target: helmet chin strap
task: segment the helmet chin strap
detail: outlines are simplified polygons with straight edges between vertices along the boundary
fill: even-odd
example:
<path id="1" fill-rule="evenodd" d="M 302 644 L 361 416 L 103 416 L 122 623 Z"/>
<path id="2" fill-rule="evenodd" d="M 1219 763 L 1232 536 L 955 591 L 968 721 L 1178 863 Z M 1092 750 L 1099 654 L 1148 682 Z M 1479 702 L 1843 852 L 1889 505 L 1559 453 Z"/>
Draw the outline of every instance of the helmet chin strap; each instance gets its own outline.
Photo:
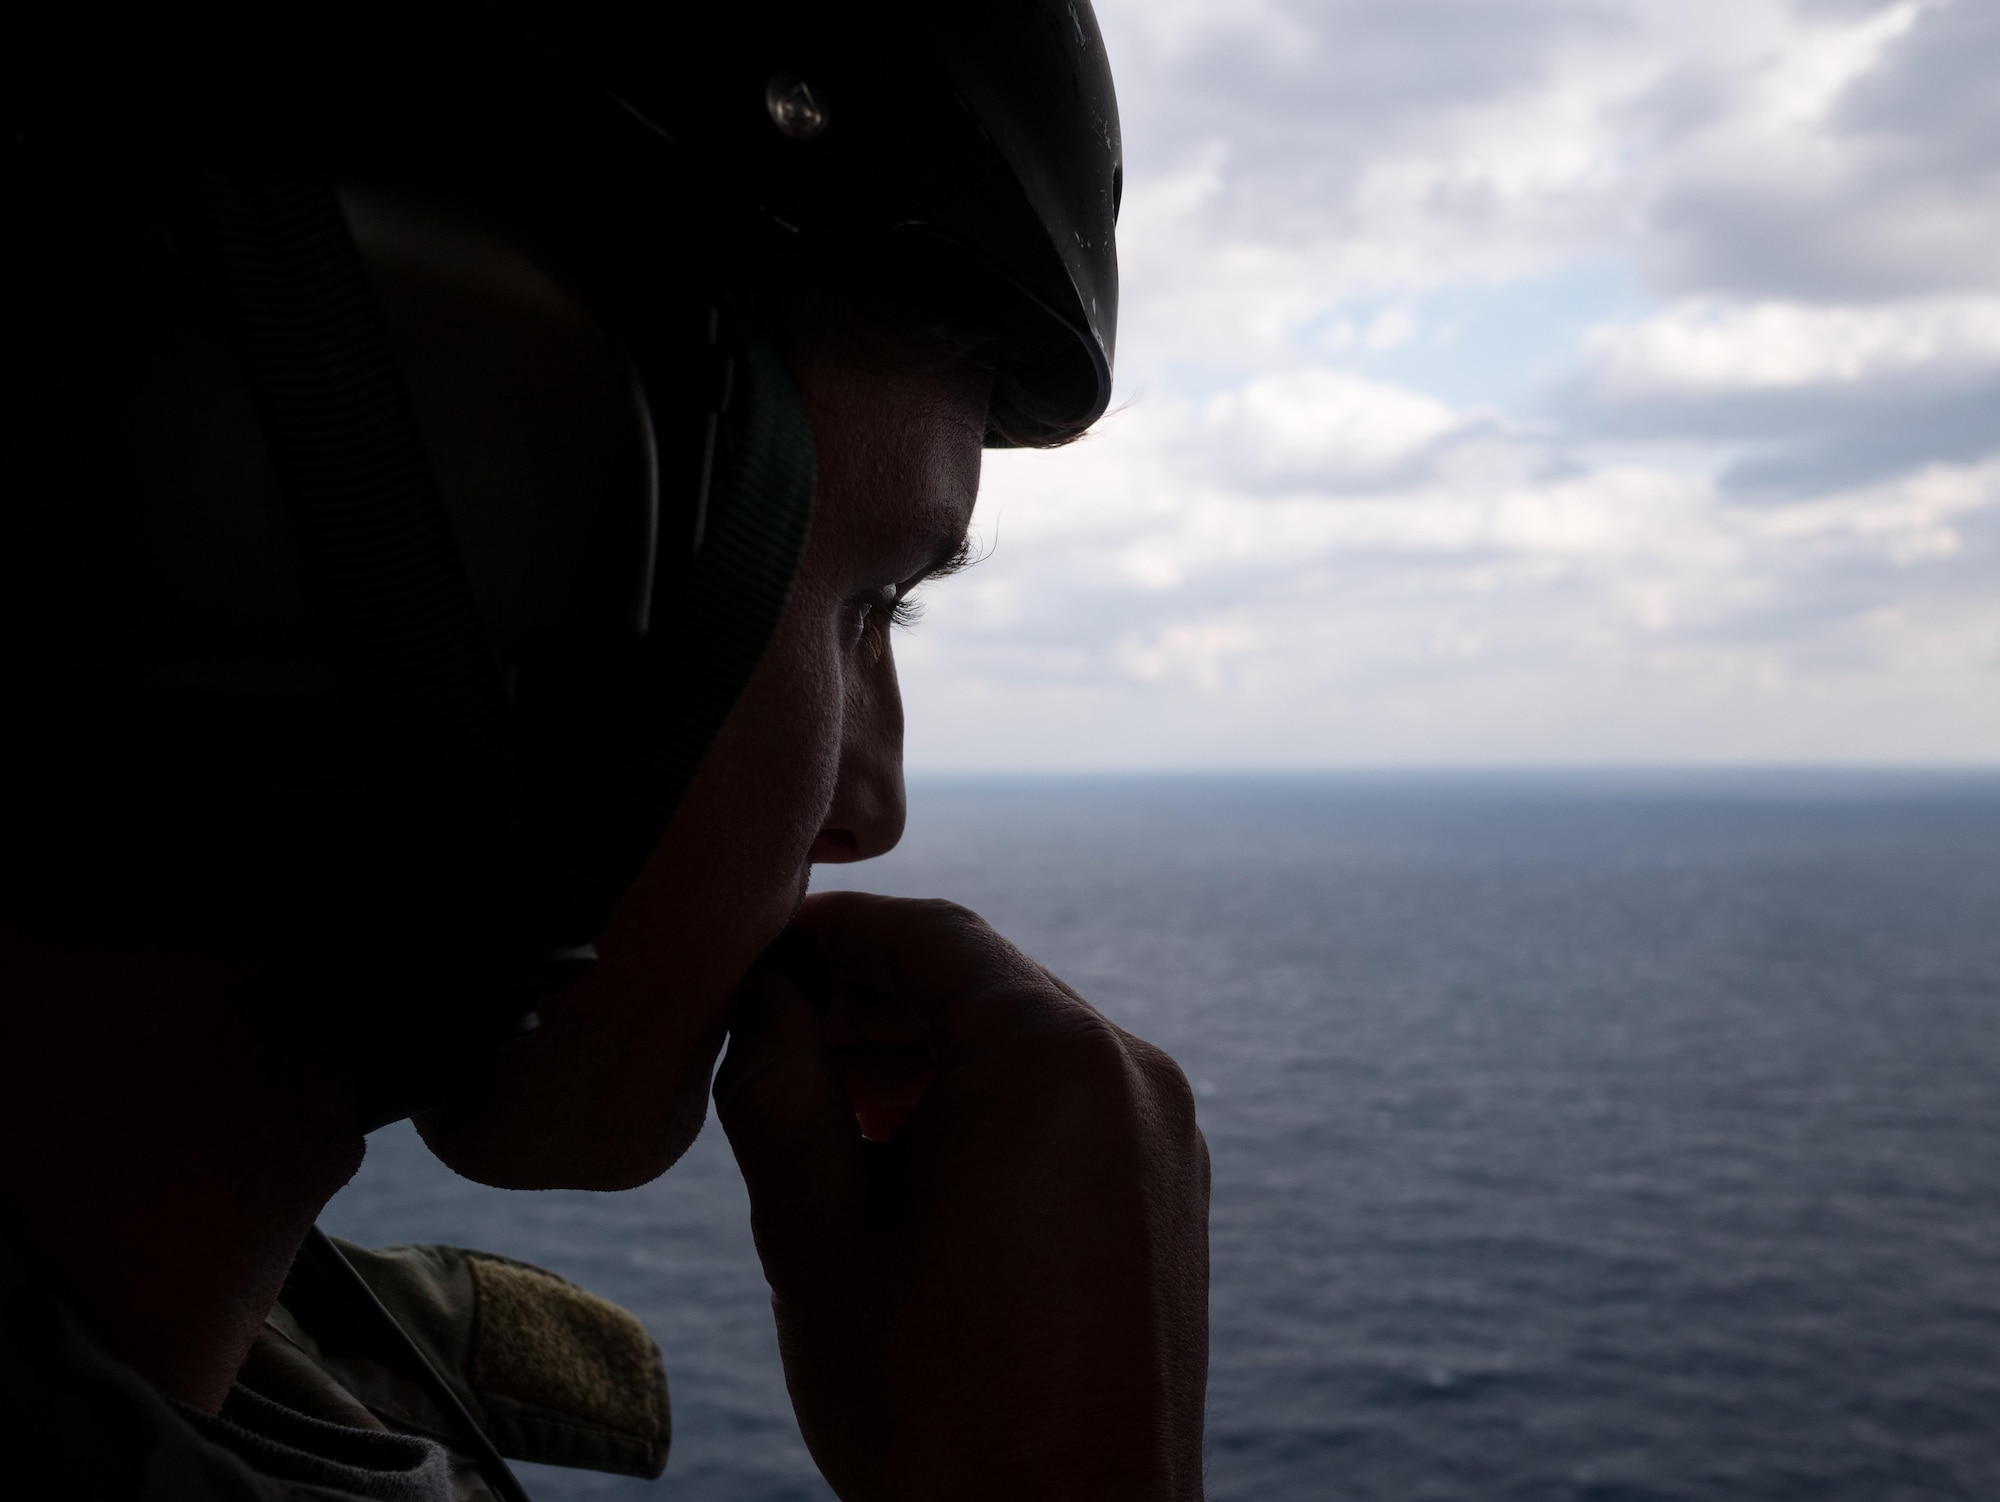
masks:
<path id="1" fill-rule="evenodd" d="M 391 846 L 355 876 L 358 922 L 324 959 L 336 1025 L 360 1067 L 367 1129 L 449 1102 L 476 1084 L 486 1059 L 535 1031 L 538 1008 L 592 967 L 595 935 L 661 835 L 778 624 L 809 526 L 815 476 L 810 421 L 781 356 L 746 329 L 708 319 L 709 349 L 689 352 L 715 370 L 703 439 L 696 556 L 645 638 L 621 644 L 582 640 L 521 670 L 520 709 L 510 702 L 506 673 L 485 630 L 380 312 L 331 180 L 292 158 L 203 165 L 199 193 L 212 259 L 307 563 L 317 609 L 344 676 L 370 785 L 381 797 Z"/>

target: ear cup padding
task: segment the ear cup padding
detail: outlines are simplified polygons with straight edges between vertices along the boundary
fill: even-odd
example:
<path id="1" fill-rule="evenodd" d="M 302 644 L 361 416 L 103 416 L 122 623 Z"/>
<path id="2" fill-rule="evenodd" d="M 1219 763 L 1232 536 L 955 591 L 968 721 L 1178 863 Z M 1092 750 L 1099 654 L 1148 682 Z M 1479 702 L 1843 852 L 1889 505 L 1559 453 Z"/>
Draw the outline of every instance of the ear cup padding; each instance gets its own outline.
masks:
<path id="1" fill-rule="evenodd" d="M 664 584 L 646 641 L 635 649 L 583 642 L 556 659 L 523 666 L 519 703 L 530 756 L 531 824 L 542 836 L 545 868 L 559 880 L 569 930 L 594 935 L 656 844 L 778 627 L 809 534 L 816 481 L 810 417 L 782 354 L 757 329 L 735 318 L 723 319 L 721 336 L 727 409 L 719 412 L 703 539 L 690 564 L 660 571 Z"/>

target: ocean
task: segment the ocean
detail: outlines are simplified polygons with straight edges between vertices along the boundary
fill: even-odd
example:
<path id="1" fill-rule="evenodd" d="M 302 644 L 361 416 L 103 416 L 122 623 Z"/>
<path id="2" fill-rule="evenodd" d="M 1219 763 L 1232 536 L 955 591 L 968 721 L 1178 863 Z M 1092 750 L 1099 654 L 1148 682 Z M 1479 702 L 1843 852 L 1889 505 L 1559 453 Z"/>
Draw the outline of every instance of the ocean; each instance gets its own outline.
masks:
<path id="1" fill-rule="evenodd" d="M 934 781 L 914 785 L 906 843 L 885 861 L 819 872 L 819 884 L 948 896 L 976 908 L 1120 1023 L 1170 1050 L 1193 1079 L 1214 1166 L 1209 1495 L 1248 1502 L 1751 1499 L 1845 1502 L 2000 1497 L 2000 777 L 1766 772 Z M 377 1134 L 361 1174 L 326 1210 L 328 1229 L 367 1242 L 447 1240 L 545 1265 L 634 1309 L 665 1349 L 677 1424 L 667 1475 L 655 1484 L 523 1466 L 537 1498 L 826 1499 L 790 1416 L 739 1177 L 712 1121 L 681 1166 L 628 1195 L 500 1193 L 461 1182 L 429 1160 L 406 1126 Z"/>

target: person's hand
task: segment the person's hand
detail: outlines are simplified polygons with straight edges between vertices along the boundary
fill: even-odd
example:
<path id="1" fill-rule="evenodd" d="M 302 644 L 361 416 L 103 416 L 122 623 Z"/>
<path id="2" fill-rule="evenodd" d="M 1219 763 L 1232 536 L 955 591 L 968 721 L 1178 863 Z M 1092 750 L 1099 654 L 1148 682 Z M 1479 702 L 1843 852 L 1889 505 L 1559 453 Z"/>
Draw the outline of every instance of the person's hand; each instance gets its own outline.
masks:
<path id="1" fill-rule="evenodd" d="M 1185 1077 L 1162 1052 L 1120 1030 L 962 907 L 832 892 L 808 899 L 795 923 L 816 942 L 833 979 L 826 1018 L 798 982 L 766 966 L 751 977 L 714 1090 L 718 1113 L 749 1187 L 757 1246 L 773 1295 L 787 1380 L 806 1444 L 842 1499 L 1182 1499 L 1199 1497 L 1206 1360 L 1208 1160 Z"/>

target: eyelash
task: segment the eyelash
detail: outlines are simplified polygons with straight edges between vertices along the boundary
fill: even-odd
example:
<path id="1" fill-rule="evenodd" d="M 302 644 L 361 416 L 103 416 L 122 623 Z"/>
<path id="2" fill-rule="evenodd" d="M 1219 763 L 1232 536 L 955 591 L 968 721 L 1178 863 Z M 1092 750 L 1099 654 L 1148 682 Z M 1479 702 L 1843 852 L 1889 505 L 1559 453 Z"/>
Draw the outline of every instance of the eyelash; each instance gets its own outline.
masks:
<path id="1" fill-rule="evenodd" d="M 961 572 L 984 556 L 974 552 L 970 537 L 962 541 L 956 551 L 941 564 L 927 573 L 919 583 L 900 589 L 894 598 L 883 602 L 863 602 L 863 626 L 870 624 L 880 615 L 885 615 L 887 628 L 909 628 L 917 624 L 923 617 L 924 602 L 915 597 L 915 590 L 922 584 L 928 584 Z"/>

